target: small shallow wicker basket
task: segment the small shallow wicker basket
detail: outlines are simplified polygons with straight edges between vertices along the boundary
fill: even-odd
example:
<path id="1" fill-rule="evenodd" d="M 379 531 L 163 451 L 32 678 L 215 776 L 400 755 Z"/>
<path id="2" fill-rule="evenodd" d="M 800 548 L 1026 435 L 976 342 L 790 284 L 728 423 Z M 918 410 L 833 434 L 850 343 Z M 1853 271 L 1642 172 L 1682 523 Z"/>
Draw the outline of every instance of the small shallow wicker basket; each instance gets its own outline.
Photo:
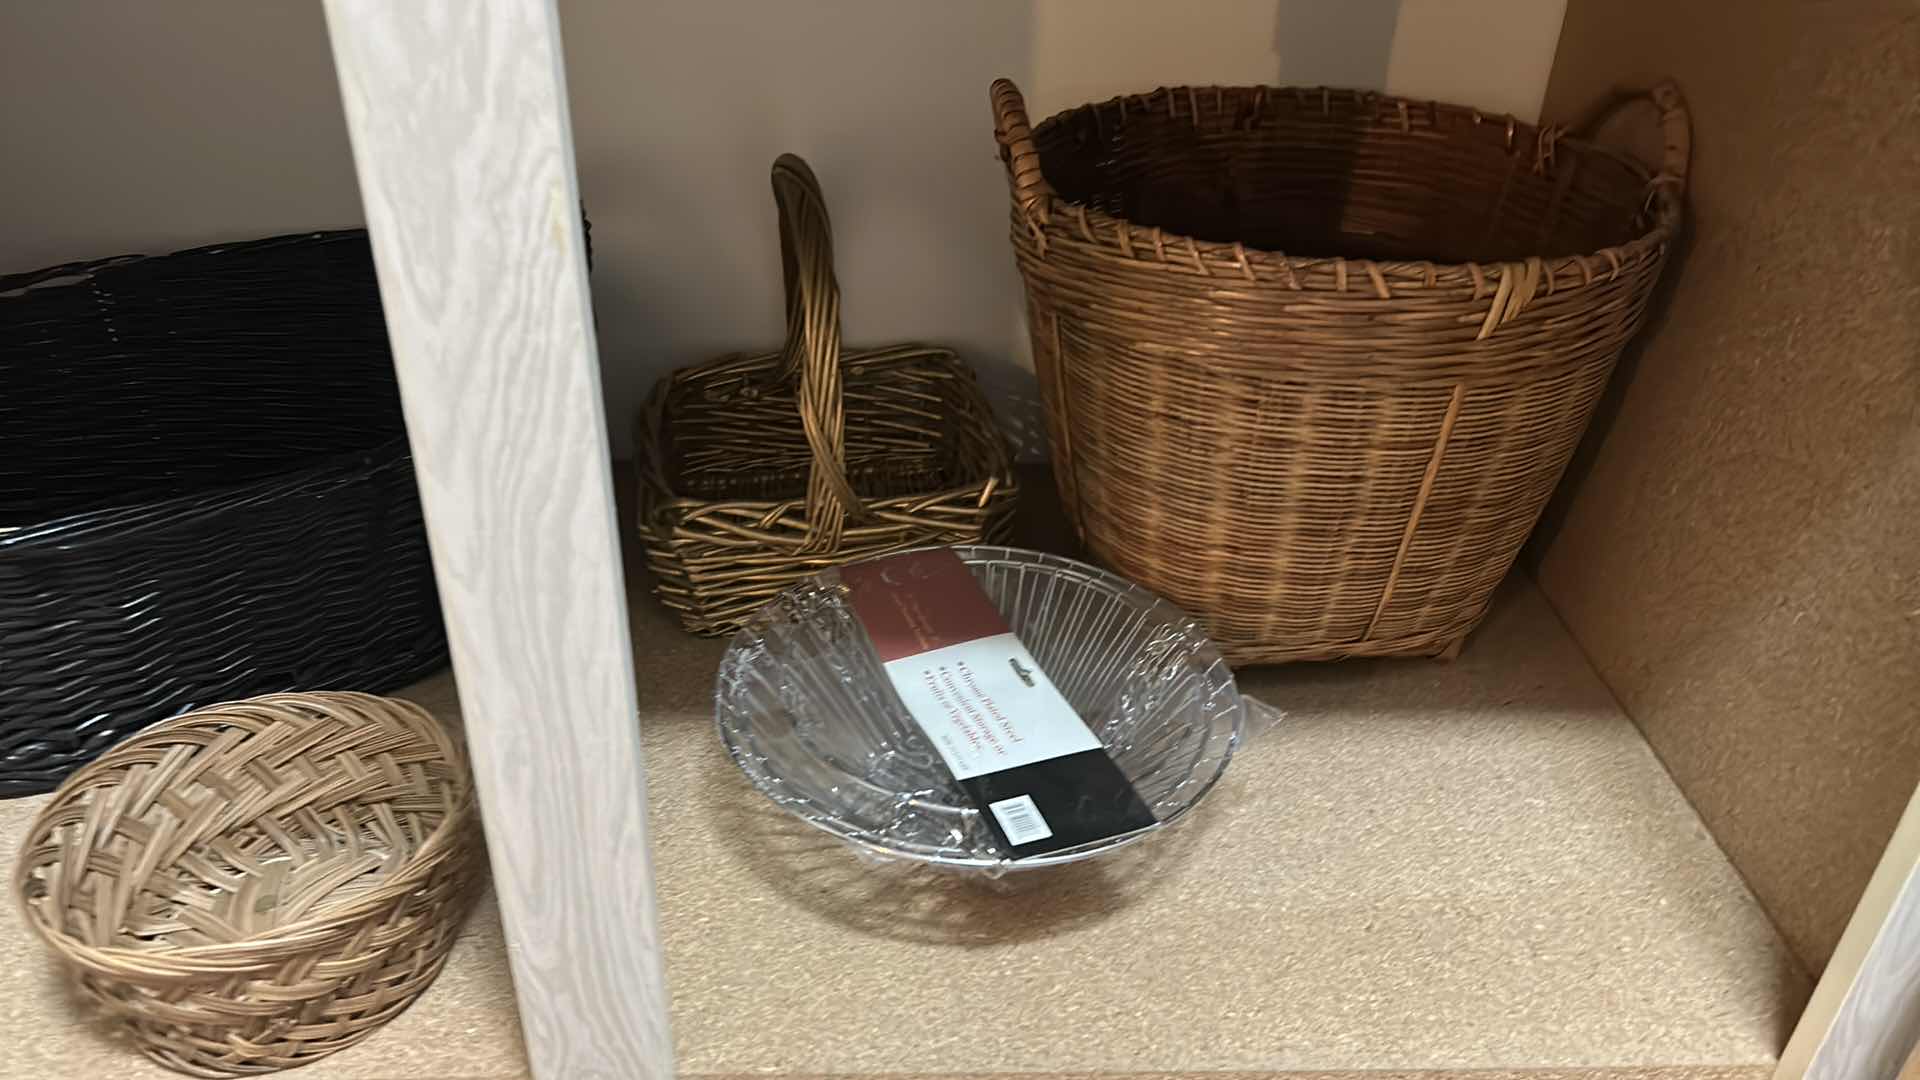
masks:
<path id="1" fill-rule="evenodd" d="M 1624 343 L 1634 334 L 1679 224 L 1690 129 L 1678 92 L 1666 85 L 1650 94 L 1662 121 L 1666 155 L 1660 172 L 1563 134 L 1463 108 L 1359 92 L 1258 87 L 1165 89 L 1065 111 L 1030 129 L 1018 90 L 1004 79 L 992 87 L 995 124 L 1012 191 L 1012 241 L 1029 299 L 1029 319 L 1058 483 L 1081 537 L 1099 560 L 1198 615 L 1233 663 L 1451 652 L 1479 621 L 1572 455 Z"/>
<path id="2" fill-rule="evenodd" d="M 439 973 L 472 898 L 482 864 L 472 784 L 462 753 L 430 715 L 409 703 L 353 693 L 279 694 L 211 707 L 161 722 L 116 747 L 70 777 L 35 818 L 14 868 L 14 893 L 32 929 L 76 972 L 83 995 L 125 1026 L 142 1051 L 164 1065 L 202 1077 L 263 1072 L 300 1065 L 359 1041 L 409 1005 Z"/>
<path id="3" fill-rule="evenodd" d="M 783 589 L 832 564 L 918 546 L 974 543 L 1003 537 L 1017 492 L 1006 443 L 970 370 L 950 350 L 912 345 L 843 351 L 829 221 L 823 195 L 809 166 L 795 155 L 783 155 L 773 164 L 772 183 L 779 213 L 787 311 L 787 342 L 780 352 L 732 357 L 678 371 L 657 385 L 641 415 L 636 435 L 640 477 L 640 531 L 659 597 L 696 634 L 728 633 Z"/>

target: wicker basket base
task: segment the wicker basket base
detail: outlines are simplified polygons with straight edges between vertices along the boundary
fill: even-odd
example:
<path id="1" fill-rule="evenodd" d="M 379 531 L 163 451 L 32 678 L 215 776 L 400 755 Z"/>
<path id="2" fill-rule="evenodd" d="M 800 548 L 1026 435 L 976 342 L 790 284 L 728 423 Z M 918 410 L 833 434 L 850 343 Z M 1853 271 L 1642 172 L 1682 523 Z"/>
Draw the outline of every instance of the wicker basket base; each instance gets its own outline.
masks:
<path id="1" fill-rule="evenodd" d="M 306 1064 L 359 1043 L 413 1004 L 442 971 L 461 924 L 456 918 L 435 922 L 403 949 L 341 957 L 325 965 L 341 986 L 331 1001 L 313 1001 L 301 1009 L 325 1018 L 305 1024 L 293 1016 L 260 1019 L 247 1034 L 222 1025 L 186 1024 L 155 1018 L 156 1014 L 185 1016 L 225 1001 L 225 987 L 173 997 L 82 974 L 76 983 L 83 997 L 109 1018 L 120 1023 L 143 1055 L 167 1068 L 192 1076 L 215 1078 L 276 1072 Z M 301 992 L 298 985 L 256 983 L 238 992 L 256 998 Z M 360 1000 L 359 1008 L 339 1009 L 336 1002 Z"/>

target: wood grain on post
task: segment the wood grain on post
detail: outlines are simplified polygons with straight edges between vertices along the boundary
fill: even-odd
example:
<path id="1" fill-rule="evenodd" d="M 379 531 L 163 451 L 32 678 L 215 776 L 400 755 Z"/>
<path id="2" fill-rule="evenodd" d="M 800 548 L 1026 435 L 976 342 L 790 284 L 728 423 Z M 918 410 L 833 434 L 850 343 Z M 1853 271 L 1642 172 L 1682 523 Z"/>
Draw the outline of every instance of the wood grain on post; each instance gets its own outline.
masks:
<path id="1" fill-rule="evenodd" d="M 648 841 L 643 767 L 595 339 L 591 318 L 557 15 L 552 0 L 327 0 L 328 21 L 414 454 L 531 1065 L 538 1078 L 667 1078 L 672 1061 Z"/>

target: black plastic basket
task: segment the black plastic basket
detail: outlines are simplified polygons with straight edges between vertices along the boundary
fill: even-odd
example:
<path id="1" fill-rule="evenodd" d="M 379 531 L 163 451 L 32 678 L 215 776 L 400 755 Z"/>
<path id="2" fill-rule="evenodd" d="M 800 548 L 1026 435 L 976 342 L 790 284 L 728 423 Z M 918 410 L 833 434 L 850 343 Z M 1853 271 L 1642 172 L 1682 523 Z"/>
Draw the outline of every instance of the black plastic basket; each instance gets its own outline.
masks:
<path id="1" fill-rule="evenodd" d="M 0 797 L 48 790 L 76 767 L 145 724 L 209 703 L 286 689 L 389 690 L 445 666 L 446 645 L 369 245 L 364 232 L 344 230 L 206 247 L 159 257 L 132 256 L 0 277 Z"/>

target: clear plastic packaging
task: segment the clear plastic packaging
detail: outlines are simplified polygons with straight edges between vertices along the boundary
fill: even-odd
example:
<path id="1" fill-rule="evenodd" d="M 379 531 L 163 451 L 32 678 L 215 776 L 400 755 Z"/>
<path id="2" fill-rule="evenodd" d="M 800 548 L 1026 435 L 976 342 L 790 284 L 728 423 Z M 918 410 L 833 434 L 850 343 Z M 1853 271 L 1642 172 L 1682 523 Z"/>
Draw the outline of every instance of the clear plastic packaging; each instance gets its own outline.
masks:
<path id="1" fill-rule="evenodd" d="M 807 823 L 847 841 L 871 856 L 991 874 L 1076 861 L 1111 851 L 1180 820 L 1215 786 L 1249 726 L 1270 722 L 1270 709 L 1251 714 L 1219 652 L 1192 618 L 1152 594 L 1110 573 L 1058 556 L 1004 547 L 962 546 L 953 549 L 1159 820 L 1152 828 L 1040 856 L 1011 861 L 896 695 L 862 625 L 846 602 L 838 572 L 830 568 L 782 594 L 737 634 L 721 664 L 716 685 L 716 720 L 733 759 L 760 791 Z"/>

